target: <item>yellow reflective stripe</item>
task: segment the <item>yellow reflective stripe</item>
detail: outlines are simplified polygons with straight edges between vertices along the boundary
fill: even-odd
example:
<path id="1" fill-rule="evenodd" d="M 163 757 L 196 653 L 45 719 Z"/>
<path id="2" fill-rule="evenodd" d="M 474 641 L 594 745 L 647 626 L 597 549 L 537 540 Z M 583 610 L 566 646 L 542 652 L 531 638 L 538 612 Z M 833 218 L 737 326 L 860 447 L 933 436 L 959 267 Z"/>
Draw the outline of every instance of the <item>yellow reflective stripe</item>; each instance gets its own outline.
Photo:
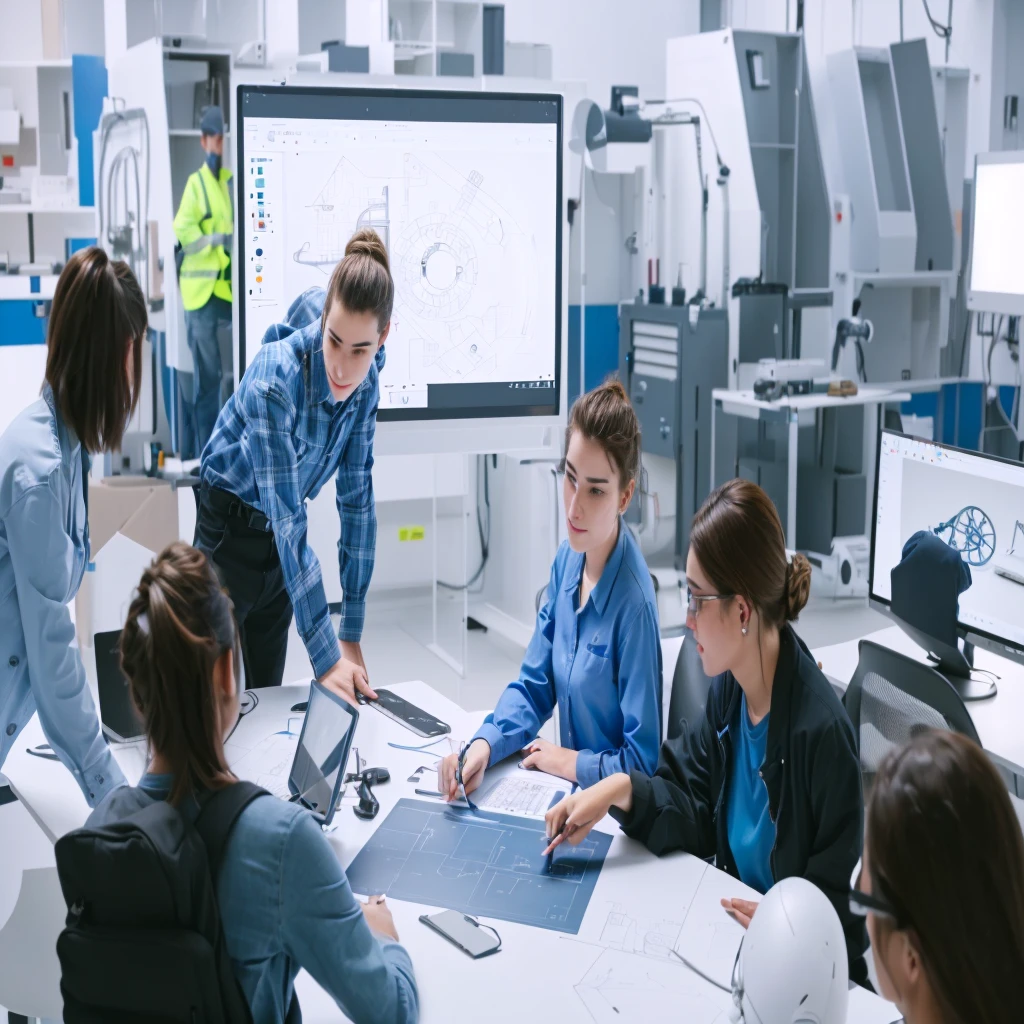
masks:
<path id="1" fill-rule="evenodd" d="M 219 275 L 219 270 L 182 270 L 180 277 L 194 279 L 217 279 Z"/>

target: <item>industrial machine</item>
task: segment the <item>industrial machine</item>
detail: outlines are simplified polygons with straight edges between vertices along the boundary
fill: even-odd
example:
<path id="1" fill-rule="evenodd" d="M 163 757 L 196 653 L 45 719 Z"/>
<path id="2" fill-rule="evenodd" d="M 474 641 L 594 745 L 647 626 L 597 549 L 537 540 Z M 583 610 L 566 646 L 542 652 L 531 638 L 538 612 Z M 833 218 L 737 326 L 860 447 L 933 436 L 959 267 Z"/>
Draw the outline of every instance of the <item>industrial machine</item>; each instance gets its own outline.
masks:
<path id="1" fill-rule="evenodd" d="M 674 567 L 684 569 L 692 518 L 710 490 L 713 475 L 710 459 L 712 389 L 727 386 L 728 322 L 725 310 L 701 308 L 697 303 L 679 307 L 634 302 L 620 306 L 619 370 L 640 421 L 644 454 L 673 459 L 675 466 L 675 522 Z M 640 503 L 636 498 L 633 505 L 638 511 Z"/>

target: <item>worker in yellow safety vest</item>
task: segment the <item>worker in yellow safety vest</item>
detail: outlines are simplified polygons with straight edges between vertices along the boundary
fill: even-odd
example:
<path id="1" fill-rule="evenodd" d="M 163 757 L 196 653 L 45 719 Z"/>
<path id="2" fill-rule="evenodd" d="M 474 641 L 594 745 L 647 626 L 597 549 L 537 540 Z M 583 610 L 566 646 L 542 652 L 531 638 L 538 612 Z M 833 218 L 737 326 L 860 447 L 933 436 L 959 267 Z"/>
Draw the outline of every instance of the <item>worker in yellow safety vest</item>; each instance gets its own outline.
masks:
<path id="1" fill-rule="evenodd" d="M 234 216 L 232 172 L 222 166 L 225 121 L 218 105 L 203 109 L 200 126 L 201 144 L 206 156 L 203 165 L 188 178 L 173 226 L 178 243 L 175 253 L 189 347 L 194 365 L 193 386 L 194 427 L 196 435 L 196 456 L 200 455 L 213 432 L 220 406 L 220 395 L 223 372 L 218 332 L 225 327 L 229 330 L 232 316 L 231 255 Z"/>

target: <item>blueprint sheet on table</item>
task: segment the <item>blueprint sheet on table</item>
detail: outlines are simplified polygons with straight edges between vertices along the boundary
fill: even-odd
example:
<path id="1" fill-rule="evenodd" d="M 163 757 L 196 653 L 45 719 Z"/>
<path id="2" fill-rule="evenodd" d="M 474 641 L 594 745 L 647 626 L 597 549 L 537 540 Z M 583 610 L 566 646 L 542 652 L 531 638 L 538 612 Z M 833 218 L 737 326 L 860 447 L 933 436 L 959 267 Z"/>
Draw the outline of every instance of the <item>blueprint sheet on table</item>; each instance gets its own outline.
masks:
<path id="1" fill-rule="evenodd" d="M 609 835 L 594 830 L 578 847 L 560 846 L 556 851 L 549 871 L 544 852 L 544 821 L 500 814 L 476 815 L 466 810 L 402 798 L 348 867 L 347 874 L 352 889 L 364 895 L 384 894 L 392 898 L 574 934 L 578 932 L 612 839 Z"/>

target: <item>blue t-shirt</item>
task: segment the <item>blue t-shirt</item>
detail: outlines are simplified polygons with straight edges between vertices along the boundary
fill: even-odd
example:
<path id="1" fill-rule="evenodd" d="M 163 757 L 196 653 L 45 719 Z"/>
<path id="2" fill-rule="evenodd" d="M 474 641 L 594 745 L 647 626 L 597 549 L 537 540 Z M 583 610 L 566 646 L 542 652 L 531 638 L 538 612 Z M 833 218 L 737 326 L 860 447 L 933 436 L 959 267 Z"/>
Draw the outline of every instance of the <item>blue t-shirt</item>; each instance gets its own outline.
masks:
<path id="1" fill-rule="evenodd" d="M 751 723 L 745 695 L 742 695 L 736 720 L 732 722 L 733 744 L 731 775 L 726 808 L 728 838 L 740 880 L 763 894 L 774 885 L 770 857 L 776 836 L 775 825 L 770 818 L 767 788 L 758 773 L 765 759 L 769 714 L 755 726 Z"/>

